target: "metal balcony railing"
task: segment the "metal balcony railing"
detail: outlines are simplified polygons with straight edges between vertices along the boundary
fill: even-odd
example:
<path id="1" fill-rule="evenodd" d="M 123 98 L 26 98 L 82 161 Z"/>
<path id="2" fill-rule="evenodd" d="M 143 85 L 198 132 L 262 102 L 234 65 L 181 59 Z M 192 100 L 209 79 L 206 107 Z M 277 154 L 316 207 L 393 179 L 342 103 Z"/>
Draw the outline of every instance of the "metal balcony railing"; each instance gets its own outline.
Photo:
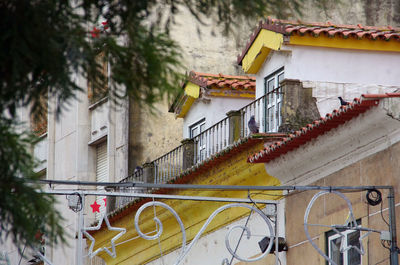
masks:
<path id="1" fill-rule="evenodd" d="M 229 144 L 229 121 L 228 117 L 227 117 L 217 123 L 198 135 L 194 137 L 194 155 L 193 159 L 195 164 L 199 163 L 205 160 L 205 159 L 227 147 Z"/>
<path id="2" fill-rule="evenodd" d="M 166 183 L 172 178 L 178 176 L 182 172 L 183 168 L 184 154 L 183 149 L 183 145 L 181 145 L 164 155 L 158 158 L 152 162 L 154 166 L 154 183 Z"/>
<path id="3" fill-rule="evenodd" d="M 268 94 L 257 99 L 249 104 L 238 110 L 233 112 L 233 114 L 223 119 L 203 132 L 191 139 L 186 141 L 181 145 L 164 155 L 151 162 L 144 165 L 144 169 L 136 172 L 120 182 L 156 183 L 159 184 L 165 183 L 179 176 L 185 170 L 201 162 L 224 149 L 241 137 L 245 137 L 250 134 L 247 123 L 253 114 L 256 120 L 260 125 L 260 132 L 265 132 L 266 99 L 267 101 Z M 121 207 L 134 199 L 126 197 L 116 201 L 117 208 Z M 144 192 L 144 190 L 132 187 L 130 188 L 124 188 L 119 191 L 128 192 Z"/>
<path id="4" fill-rule="evenodd" d="M 245 137 L 249 135 L 250 133 L 248 127 L 248 122 L 253 114 L 255 117 L 255 121 L 260 125 L 259 132 L 265 132 L 265 104 L 267 95 L 264 95 L 240 109 L 241 117 L 241 137 Z"/>

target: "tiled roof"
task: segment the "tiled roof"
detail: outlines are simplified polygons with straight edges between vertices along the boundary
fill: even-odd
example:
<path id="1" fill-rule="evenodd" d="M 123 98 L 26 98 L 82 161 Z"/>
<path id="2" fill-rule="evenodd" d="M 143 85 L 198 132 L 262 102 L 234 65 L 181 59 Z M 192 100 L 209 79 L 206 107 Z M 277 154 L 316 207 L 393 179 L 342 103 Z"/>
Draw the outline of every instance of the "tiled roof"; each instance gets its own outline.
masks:
<path id="1" fill-rule="evenodd" d="M 211 88 L 213 86 L 220 88 L 228 88 L 237 89 L 254 90 L 255 92 L 256 81 L 254 77 L 246 76 L 235 76 L 218 74 L 214 74 L 202 73 L 191 71 L 188 78 L 189 81 L 203 87 Z"/>
<path id="2" fill-rule="evenodd" d="M 269 145 L 262 150 L 252 155 L 248 158 L 248 162 L 253 163 L 266 163 L 271 161 L 278 157 L 291 151 L 332 129 L 335 128 L 344 123 L 363 113 L 372 107 L 379 105 L 379 99 L 391 97 L 400 97 L 400 93 L 388 93 L 384 94 L 372 94 L 362 95 L 363 100 L 356 98 L 353 102 L 346 106 L 341 106 L 338 110 L 334 110 L 333 112 L 326 115 L 325 118 L 321 118 L 306 126 L 285 138 L 281 141 L 277 141 Z"/>
<path id="3" fill-rule="evenodd" d="M 346 25 L 334 24 L 330 22 L 322 23 L 310 23 L 298 21 L 291 21 L 268 18 L 265 22 L 260 21 L 258 26 L 250 37 L 250 40 L 247 44 L 241 55 L 238 56 L 237 62 L 240 64 L 245 55 L 257 36 L 259 32 L 263 29 L 269 30 L 289 36 L 294 34 L 301 35 L 309 34 L 315 37 L 322 35 L 325 35 L 330 37 L 353 38 L 359 39 L 366 38 L 374 40 L 380 39 L 388 41 L 391 40 L 395 40 L 399 41 L 400 37 L 400 28 L 390 27 L 392 26 L 384 26 L 380 27 L 376 26 L 364 26 L 360 24 L 354 25 Z"/>

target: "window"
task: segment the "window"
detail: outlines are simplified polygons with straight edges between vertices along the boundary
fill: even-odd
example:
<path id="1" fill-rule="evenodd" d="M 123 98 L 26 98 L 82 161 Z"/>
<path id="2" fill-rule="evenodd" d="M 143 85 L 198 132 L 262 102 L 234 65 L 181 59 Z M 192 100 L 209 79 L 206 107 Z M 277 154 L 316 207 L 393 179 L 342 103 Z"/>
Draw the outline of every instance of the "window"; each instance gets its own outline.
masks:
<path id="1" fill-rule="evenodd" d="M 30 123 L 32 132 L 37 136 L 41 136 L 47 132 L 48 120 L 48 108 L 47 95 L 39 97 L 38 106 L 34 109 L 30 116 Z"/>
<path id="2" fill-rule="evenodd" d="M 328 255 L 336 264 L 341 265 L 361 265 L 361 255 L 355 248 L 351 248 L 341 253 L 341 248 L 345 249 L 349 246 L 354 246 L 360 248 L 360 244 L 359 240 L 360 236 L 360 231 L 352 230 L 347 230 L 340 233 L 344 234 L 344 237 L 337 233 L 333 231 L 327 232 L 327 243 Z"/>
<path id="3" fill-rule="evenodd" d="M 200 133 L 205 132 L 205 119 L 202 119 L 189 127 L 189 134 L 191 139 L 195 137 L 197 160 L 201 161 L 205 159 L 206 153 L 206 139 L 205 135 Z M 201 135 L 198 137 L 196 136 Z"/>
<path id="4" fill-rule="evenodd" d="M 107 59 L 105 56 L 104 52 L 102 52 L 97 55 L 96 60 L 98 65 L 96 66 L 98 67 L 97 71 L 101 72 L 101 76 L 99 76 L 89 79 L 88 86 L 88 96 L 90 104 L 94 104 L 100 101 L 105 98 L 108 92 L 108 88 L 109 68 L 109 64 Z"/>
<path id="5" fill-rule="evenodd" d="M 264 121 L 266 126 L 266 132 L 277 132 L 282 122 L 281 111 L 282 94 L 282 90 L 280 86 L 279 87 L 280 82 L 284 79 L 284 71 L 282 67 L 281 69 L 266 77 L 264 81 L 264 91 L 266 96 L 265 113 L 264 117 L 266 117 Z"/>
<path id="6" fill-rule="evenodd" d="M 108 176 L 108 167 L 107 146 L 107 141 L 104 141 L 96 146 L 96 181 L 99 182 L 107 182 L 109 181 Z M 96 219 L 99 219 L 106 211 L 105 203 L 106 196 L 96 196 L 96 200 L 97 204 L 101 205 L 100 208 L 100 213 L 96 213 Z M 98 187 L 98 190 L 103 190 L 103 187 Z"/>

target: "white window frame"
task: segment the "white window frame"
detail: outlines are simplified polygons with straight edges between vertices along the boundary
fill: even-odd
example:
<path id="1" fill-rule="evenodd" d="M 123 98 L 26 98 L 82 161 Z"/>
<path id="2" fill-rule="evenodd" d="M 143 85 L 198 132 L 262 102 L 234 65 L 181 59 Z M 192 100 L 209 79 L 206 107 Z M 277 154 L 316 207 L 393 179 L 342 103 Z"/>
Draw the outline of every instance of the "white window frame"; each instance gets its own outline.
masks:
<path id="1" fill-rule="evenodd" d="M 199 135 L 206 130 L 206 120 L 207 119 L 203 118 L 202 119 L 189 126 L 189 135 L 191 139 L 192 139 Z M 198 138 L 198 139 L 196 143 L 197 148 L 197 160 L 201 161 L 205 159 L 206 153 L 206 138 L 204 134 Z M 198 131 L 198 133 L 193 133 L 194 129 Z"/>
<path id="2" fill-rule="evenodd" d="M 328 256 L 330 258 L 333 260 L 333 251 L 331 247 L 331 242 L 341 237 L 341 235 L 337 233 L 333 233 L 335 234 L 328 236 L 327 240 Z M 345 250 L 348 246 L 348 238 L 350 234 L 354 233 L 358 233 L 358 239 L 360 235 L 360 230 L 347 230 L 342 232 L 341 232 L 344 236 L 343 238 L 342 236 L 343 243 L 343 247 Z M 353 264 L 349 264 L 349 257 L 348 253 L 350 250 L 357 251 L 352 248 L 348 249 L 342 253 L 339 254 L 342 255 L 343 263 L 338 263 L 338 265 L 355 265 Z M 360 256 L 360 264 L 362 264 L 362 255 L 357 252 Z M 341 246 L 340 246 L 338 251 L 340 252 L 340 250 Z"/>
<path id="3" fill-rule="evenodd" d="M 282 103 L 282 90 L 280 86 L 280 82 L 284 79 L 284 68 L 280 68 L 280 69 L 269 75 L 264 79 L 265 108 L 264 118 L 265 130 L 267 132 L 278 132 L 279 128 L 282 123 L 281 107 Z"/>

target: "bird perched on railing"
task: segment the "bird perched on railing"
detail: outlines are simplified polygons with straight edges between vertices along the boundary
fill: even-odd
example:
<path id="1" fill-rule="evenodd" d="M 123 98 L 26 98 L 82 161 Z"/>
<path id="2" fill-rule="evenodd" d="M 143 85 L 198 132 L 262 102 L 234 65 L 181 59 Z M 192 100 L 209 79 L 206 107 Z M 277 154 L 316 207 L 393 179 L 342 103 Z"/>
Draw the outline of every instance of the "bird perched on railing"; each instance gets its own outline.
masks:
<path id="1" fill-rule="evenodd" d="M 248 123 L 248 127 L 250 131 L 252 134 L 260 132 L 259 131 L 259 124 L 255 121 L 255 117 L 253 114 L 250 118 L 249 122 Z"/>
<path id="2" fill-rule="evenodd" d="M 345 106 L 351 104 L 349 102 L 345 101 L 342 97 L 338 97 L 339 101 L 340 99 L 341 106 Z"/>

